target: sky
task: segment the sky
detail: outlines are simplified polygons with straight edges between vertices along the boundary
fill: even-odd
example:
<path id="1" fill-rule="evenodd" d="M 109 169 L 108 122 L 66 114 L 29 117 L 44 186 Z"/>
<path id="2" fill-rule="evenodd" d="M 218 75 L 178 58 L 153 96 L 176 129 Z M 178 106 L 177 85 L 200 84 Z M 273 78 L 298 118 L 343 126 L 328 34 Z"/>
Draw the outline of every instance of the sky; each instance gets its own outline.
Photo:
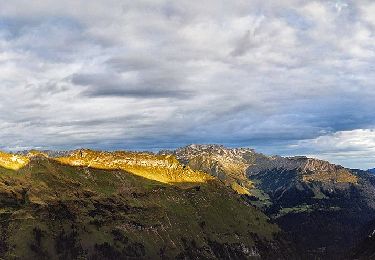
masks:
<path id="1" fill-rule="evenodd" d="M 173 148 L 193 143 L 217 143 L 232 147 L 251 147 L 267 154 L 294 155 L 306 155 L 323 159 L 349 167 L 367 169 L 375 166 L 375 2 L 364 0 L 332 0 L 318 1 L 284 0 L 267 1 L 259 0 L 152 1 L 114 0 L 11 0 L 0 0 L 0 149 L 13 151 L 33 148 L 62 150 L 82 147 L 112 150 L 117 149 L 150 150 Z"/>

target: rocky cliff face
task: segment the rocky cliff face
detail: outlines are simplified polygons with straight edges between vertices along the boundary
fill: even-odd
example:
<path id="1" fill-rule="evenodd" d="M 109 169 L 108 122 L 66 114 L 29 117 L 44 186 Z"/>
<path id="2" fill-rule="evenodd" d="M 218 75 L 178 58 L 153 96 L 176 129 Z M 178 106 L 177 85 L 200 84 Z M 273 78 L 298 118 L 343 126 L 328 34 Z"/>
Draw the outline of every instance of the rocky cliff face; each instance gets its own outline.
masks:
<path id="1" fill-rule="evenodd" d="M 320 182 L 343 183 L 358 184 L 358 177 L 349 170 L 341 166 L 328 163 L 330 162 L 314 159 L 308 159 L 302 169 L 303 175 L 303 180 L 309 182 Z"/>
<path id="2" fill-rule="evenodd" d="M 280 171 L 295 171 L 298 176 L 302 181 L 307 182 L 336 183 L 357 183 L 357 178 L 350 170 L 338 165 L 332 164 L 326 161 L 301 156 L 295 157 L 289 157 L 271 156 L 269 157 L 258 154 L 256 158 L 255 163 L 248 168 L 249 175 L 255 175 L 267 171 L 279 170 Z"/>
<path id="3" fill-rule="evenodd" d="M 183 164 L 192 169 L 206 172 L 220 179 L 222 182 L 231 187 L 240 194 L 250 194 L 250 190 L 254 187 L 252 182 L 247 178 L 246 173 L 247 168 L 251 165 L 255 154 L 253 150 L 244 148 L 234 149 L 228 149 L 219 145 L 191 145 L 172 151 L 163 151 L 159 154 L 172 154 Z"/>

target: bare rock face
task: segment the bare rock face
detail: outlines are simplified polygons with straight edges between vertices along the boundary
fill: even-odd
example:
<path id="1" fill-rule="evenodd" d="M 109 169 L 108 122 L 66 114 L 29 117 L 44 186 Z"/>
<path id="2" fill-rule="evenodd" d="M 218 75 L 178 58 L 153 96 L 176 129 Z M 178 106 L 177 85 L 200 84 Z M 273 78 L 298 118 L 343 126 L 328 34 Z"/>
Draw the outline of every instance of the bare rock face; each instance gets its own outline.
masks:
<path id="1" fill-rule="evenodd" d="M 256 175 L 263 172 L 272 171 L 280 172 L 290 171 L 294 171 L 297 177 L 304 182 L 338 183 L 346 183 L 357 184 L 358 178 L 352 173 L 351 169 L 347 169 L 339 165 L 332 164 L 326 161 L 302 156 L 291 157 L 269 156 L 270 157 L 264 156 L 258 154 L 258 155 L 254 164 L 248 168 L 249 175 Z"/>
<path id="2" fill-rule="evenodd" d="M 228 159 L 236 160 L 244 162 L 248 161 L 251 156 L 255 153 L 253 149 L 243 148 L 227 148 L 221 145 L 207 144 L 209 145 L 201 145 L 193 144 L 188 146 L 177 149 L 173 152 L 179 160 L 186 163 L 193 158 L 197 156 L 208 155 L 215 156 L 219 158 L 220 156 L 223 160 Z"/>
<path id="3" fill-rule="evenodd" d="M 308 159 L 306 163 L 301 170 L 303 174 L 303 180 L 307 182 L 316 181 L 324 182 L 347 183 L 358 184 L 358 177 L 353 174 L 350 170 L 345 168 L 341 166 L 335 165 L 325 161 L 314 159 Z"/>
<path id="4" fill-rule="evenodd" d="M 253 183 L 247 178 L 246 173 L 247 168 L 251 165 L 255 154 L 253 150 L 244 148 L 239 148 L 229 149 L 219 145 L 197 145 L 193 144 L 173 151 L 162 151 L 161 154 L 173 154 L 182 163 L 192 169 L 206 172 L 218 178 L 236 191 L 241 194 L 250 194 L 250 191 L 253 187 Z"/>

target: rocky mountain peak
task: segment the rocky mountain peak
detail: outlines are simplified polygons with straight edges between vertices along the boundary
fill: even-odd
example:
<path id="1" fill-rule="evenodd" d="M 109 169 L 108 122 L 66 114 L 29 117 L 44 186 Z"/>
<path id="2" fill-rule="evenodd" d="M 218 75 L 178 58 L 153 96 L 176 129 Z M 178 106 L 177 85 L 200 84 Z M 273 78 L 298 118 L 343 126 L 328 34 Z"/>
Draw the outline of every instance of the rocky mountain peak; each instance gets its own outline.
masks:
<path id="1" fill-rule="evenodd" d="M 201 145 L 193 144 L 174 150 L 176 151 L 164 151 L 160 154 L 172 154 L 183 164 L 194 170 L 200 170 L 208 173 L 213 176 L 217 177 L 227 185 L 230 186 L 239 193 L 248 194 L 253 185 L 251 181 L 249 181 L 246 175 L 246 169 L 251 165 L 254 160 L 255 153 L 254 150 L 246 148 L 227 148 L 222 145 L 217 145 L 207 144 Z"/>
<path id="2" fill-rule="evenodd" d="M 316 159 L 308 159 L 302 169 L 303 174 L 303 181 L 317 181 L 326 182 L 331 181 L 339 183 L 357 183 L 358 179 L 356 175 L 353 174 L 350 170 L 343 167 L 339 165 L 332 164 L 327 161 Z"/>
<path id="3" fill-rule="evenodd" d="M 187 161 L 192 158 L 196 156 L 215 156 L 219 157 L 235 158 L 237 159 L 246 155 L 251 155 L 255 153 L 254 149 L 244 148 L 228 148 L 222 145 L 210 144 L 202 144 L 204 145 L 196 144 L 193 144 L 177 149 L 174 151 L 170 151 L 170 153 L 175 154 L 177 158 L 181 161 Z"/>
<path id="4" fill-rule="evenodd" d="M 41 151 L 35 150 L 31 150 L 26 154 L 26 158 L 27 157 L 31 159 L 36 157 L 43 158 L 48 158 L 49 156 L 48 154 Z"/>

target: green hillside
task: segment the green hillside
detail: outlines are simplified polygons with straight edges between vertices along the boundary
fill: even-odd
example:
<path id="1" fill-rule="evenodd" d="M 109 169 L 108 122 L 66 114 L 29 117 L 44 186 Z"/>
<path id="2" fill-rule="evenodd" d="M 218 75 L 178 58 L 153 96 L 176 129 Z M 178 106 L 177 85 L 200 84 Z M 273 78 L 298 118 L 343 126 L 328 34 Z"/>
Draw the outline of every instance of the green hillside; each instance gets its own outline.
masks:
<path id="1" fill-rule="evenodd" d="M 42 155 L 32 155 L 28 164 L 17 170 L 0 168 L 0 258 L 9 259 L 154 259 L 162 258 L 197 259 L 221 259 L 272 258 L 276 255 L 282 258 L 289 258 L 293 254 L 288 245 L 279 238 L 281 232 L 276 225 L 270 224 L 266 216 L 216 180 L 211 178 L 206 182 L 168 184 L 148 179 L 120 169 L 99 169 L 88 167 L 66 165 Z"/>

